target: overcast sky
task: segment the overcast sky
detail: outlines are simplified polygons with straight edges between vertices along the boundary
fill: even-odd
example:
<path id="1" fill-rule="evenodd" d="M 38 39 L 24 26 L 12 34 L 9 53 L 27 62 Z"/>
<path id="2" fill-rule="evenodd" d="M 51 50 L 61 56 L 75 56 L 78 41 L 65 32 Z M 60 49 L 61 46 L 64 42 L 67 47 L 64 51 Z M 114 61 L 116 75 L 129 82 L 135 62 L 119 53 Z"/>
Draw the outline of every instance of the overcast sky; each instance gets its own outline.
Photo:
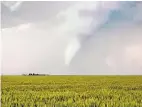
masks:
<path id="1" fill-rule="evenodd" d="M 32 1 L 18 2 L 6 1 L 1 3 L 1 15 L 2 53 L 2 74 L 10 74 L 35 73 L 48 73 L 57 75 L 70 74 L 76 75 L 79 74 L 86 74 L 91 75 L 96 74 L 111 75 L 115 74 L 119 75 L 124 74 L 129 75 L 134 74 L 138 75 L 142 74 L 142 10 L 142 2 L 115 2 L 117 1 L 109 2 L 46 2 L 36 2 Z"/>

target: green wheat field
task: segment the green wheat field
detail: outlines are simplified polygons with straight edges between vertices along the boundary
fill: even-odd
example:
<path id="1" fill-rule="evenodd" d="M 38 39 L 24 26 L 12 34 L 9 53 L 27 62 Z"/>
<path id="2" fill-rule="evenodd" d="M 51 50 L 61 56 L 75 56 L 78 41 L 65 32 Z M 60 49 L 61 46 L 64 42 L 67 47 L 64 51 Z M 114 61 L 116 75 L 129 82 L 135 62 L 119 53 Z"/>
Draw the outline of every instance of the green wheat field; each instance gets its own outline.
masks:
<path id="1" fill-rule="evenodd" d="M 1 106 L 4 107 L 142 107 L 142 76 L 1 76 L 1 82 L 2 80 L 1 87 Z"/>

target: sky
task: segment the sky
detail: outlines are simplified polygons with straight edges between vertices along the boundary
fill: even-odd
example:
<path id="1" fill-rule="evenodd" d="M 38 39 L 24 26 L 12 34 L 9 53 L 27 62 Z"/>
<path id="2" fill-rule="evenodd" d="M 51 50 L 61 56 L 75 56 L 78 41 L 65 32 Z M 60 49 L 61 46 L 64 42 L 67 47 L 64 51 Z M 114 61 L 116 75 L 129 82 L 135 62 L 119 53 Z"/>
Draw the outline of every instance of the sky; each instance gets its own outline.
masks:
<path id="1" fill-rule="evenodd" d="M 1 35 L 2 47 L 1 51 L 2 55 L 1 68 L 1 74 L 9 74 L 16 75 L 14 74 L 33 73 L 44 73 L 54 75 L 141 75 L 142 73 L 142 16 L 142 2 L 135 2 L 110 1 L 89 1 L 79 2 L 68 1 L 64 2 L 50 1 L 39 2 L 35 1 L 14 2 L 10 1 L 2 1 L 1 4 Z"/>

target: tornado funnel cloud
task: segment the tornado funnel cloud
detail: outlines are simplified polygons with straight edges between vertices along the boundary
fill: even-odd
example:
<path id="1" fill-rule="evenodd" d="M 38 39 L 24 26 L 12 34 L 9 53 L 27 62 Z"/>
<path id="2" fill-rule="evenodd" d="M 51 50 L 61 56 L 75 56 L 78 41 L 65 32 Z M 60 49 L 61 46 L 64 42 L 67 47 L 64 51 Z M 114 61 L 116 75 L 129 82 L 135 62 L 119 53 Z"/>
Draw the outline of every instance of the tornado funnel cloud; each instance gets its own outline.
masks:
<path id="1" fill-rule="evenodd" d="M 87 41 L 90 36 L 96 36 L 96 32 L 100 31 L 98 30 L 105 27 L 105 25 L 112 23 L 115 20 L 116 14 L 113 13 L 121 12 L 119 13 L 121 13 L 118 18 L 120 22 L 122 19 L 126 19 L 123 17 L 131 17 L 132 15 L 131 13 L 126 14 L 126 9 L 131 9 L 132 5 L 131 7 L 131 3 L 135 3 L 136 2 L 132 2 L 128 4 L 125 1 L 124 3 L 116 1 L 114 2 L 101 2 L 97 1 L 95 2 L 83 2 L 79 3 L 74 6 L 69 8 L 69 10 L 67 10 L 64 12 L 63 12 L 65 16 L 64 16 L 66 20 L 64 29 L 66 29 L 70 31 L 68 32 L 72 32 L 67 34 L 71 35 L 71 39 L 74 39 L 70 41 L 65 51 L 65 64 L 68 65 L 69 65 L 73 58 L 79 50 L 83 44 L 83 42 Z M 133 14 L 135 13 L 137 14 L 139 13 L 134 12 Z M 113 16 L 112 17 L 112 12 L 113 14 Z M 134 8 L 133 11 L 135 10 Z M 128 5 L 130 6 L 127 6 Z"/>
<path id="2" fill-rule="evenodd" d="M 71 61 L 81 47 L 81 45 L 78 39 L 77 38 L 73 38 L 75 39 L 71 40 L 67 47 L 67 48 L 65 52 L 65 64 L 68 65 L 69 65 Z"/>

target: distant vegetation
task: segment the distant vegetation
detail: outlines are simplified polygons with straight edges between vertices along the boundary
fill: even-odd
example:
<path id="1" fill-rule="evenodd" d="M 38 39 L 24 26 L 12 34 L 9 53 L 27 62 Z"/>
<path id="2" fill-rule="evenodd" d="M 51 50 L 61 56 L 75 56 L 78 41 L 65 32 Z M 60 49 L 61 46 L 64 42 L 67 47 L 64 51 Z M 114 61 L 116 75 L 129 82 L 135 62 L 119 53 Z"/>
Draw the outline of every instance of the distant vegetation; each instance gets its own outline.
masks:
<path id="1" fill-rule="evenodd" d="M 1 101 L 2 107 L 142 107 L 142 76 L 3 76 L 1 77 L 2 81 L 2 97 Z"/>
<path id="2" fill-rule="evenodd" d="M 38 74 L 34 73 L 31 73 L 27 74 L 21 74 L 24 76 L 46 76 L 50 74 L 40 74 L 36 73 Z"/>

